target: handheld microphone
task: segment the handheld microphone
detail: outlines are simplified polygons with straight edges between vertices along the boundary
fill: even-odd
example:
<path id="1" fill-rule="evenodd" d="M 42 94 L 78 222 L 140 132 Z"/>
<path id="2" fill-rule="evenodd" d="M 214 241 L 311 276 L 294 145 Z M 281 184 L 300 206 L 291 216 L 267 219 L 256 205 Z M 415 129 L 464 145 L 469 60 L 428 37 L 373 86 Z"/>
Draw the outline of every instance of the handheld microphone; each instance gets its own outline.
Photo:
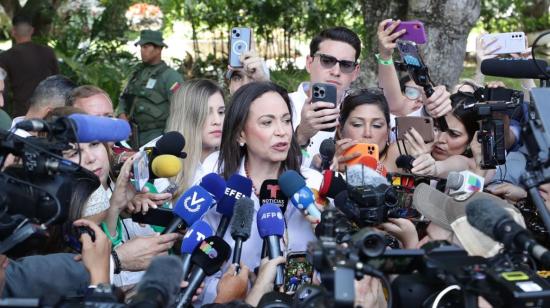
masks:
<path id="1" fill-rule="evenodd" d="M 544 75 L 536 65 L 533 59 L 516 59 L 494 58 L 492 59 L 487 59 L 482 61 L 481 66 L 481 72 L 485 75 L 503 77 L 512 78 L 535 79 L 548 79 L 548 76 Z M 542 60 L 536 60 L 539 66 L 548 74 L 550 74 L 550 69 L 546 61 Z"/>
<path id="2" fill-rule="evenodd" d="M 82 143 L 88 143 L 93 141 L 106 142 L 114 142 L 126 140 L 130 134 L 131 130 L 127 121 L 118 119 L 82 114 L 73 114 L 67 117 L 61 117 L 51 122 L 38 119 L 26 120 L 17 123 L 15 127 L 21 129 L 28 131 L 48 131 L 52 133 L 60 135 L 66 133 L 70 141 Z"/>
<path id="3" fill-rule="evenodd" d="M 209 173 L 202 178 L 199 185 L 211 193 L 217 203 L 219 203 L 223 197 L 225 193 L 226 187 L 226 183 L 224 179 L 219 175 L 215 173 Z"/>
<path id="4" fill-rule="evenodd" d="M 319 190 L 319 195 L 322 199 L 328 197 L 334 199 L 336 195 L 343 191 L 347 189 L 347 184 L 345 180 L 340 173 L 330 170 L 323 170 L 323 180 L 321 186 Z"/>
<path id="5" fill-rule="evenodd" d="M 266 204 L 261 206 L 257 213 L 257 228 L 261 237 L 262 237 L 267 244 L 268 255 L 269 259 L 273 259 L 282 256 L 280 245 L 280 238 L 284 235 L 285 223 L 282 212 L 276 204 Z M 284 270 L 283 265 L 279 264 L 277 267 L 275 282 L 276 287 L 284 284 Z"/>
<path id="6" fill-rule="evenodd" d="M 413 156 L 409 155 L 402 155 L 398 156 L 395 162 L 397 167 L 405 170 L 409 172 L 413 167 L 413 165 L 412 164 L 415 159 Z"/>
<path id="7" fill-rule="evenodd" d="M 181 249 L 182 259 L 183 279 L 186 279 L 189 274 L 191 267 L 191 257 L 193 252 L 198 245 L 200 243 L 208 237 L 212 236 L 214 233 L 212 229 L 209 224 L 201 220 L 198 220 L 189 228 L 183 238 Z"/>
<path id="8" fill-rule="evenodd" d="M 259 199 L 260 206 L 264 204 L 271 203 L 278 204 L 284 214 L 286 211 L 286 207 L 288 199 L 283 193 L 279 185 L 278 180 L 274 179 L 268 179 L 263 182 L 260 190 Z"/>
<path id="9" fill-rule="evenodd" d="M 167 154 L 163 154 L 156 157 L 152 160 L 151 165 L 151 174 L 155 176 L 149 178 L 150 181 L 155 178 L 168 178 L 176 176 L 181 170 L 182 166 L 180 159 L 176 156 Z"/>
<path id="10" fill-rule="evenodd" d="M 153 258 L 150 265 L 139 283 L 137 293 L 132 299 L 128 306 L 133 308 L 144 307 L 169 307 L 173 306 L 175 298 L 182 280 L 181 262 L 175 256 L 160 256 Z"/>
<path id="11" fill-rule="evenodd" d="M 319 152 L 322 160 L 321 166 L 321 170 L 327 170 L 329 169 L 334 157 L 336 149 L 335 147 L 335 143 L 334 139 L 330 138 L 326 138 L 328 139 L 323 140 L 320 146 Z"/>
<path id="12" fill-rule="evenodd" d="M 459 172 L 450 172 L 447 178 L 445 191 L 446 190 L 450 196 L 460 195 L 475 192 L 482 191 L 484 184 L 484 178 L 470 171 L 467 170 Z"/>
<path id="13" fill-rule="evenodd" d="M 165 133 L 156 143 L 155 147 L 153 147 L 152 151 L 152 155 L 155 156 L 166 154 L 173 155 L 182 158 L 186 158 L 187 154 L 183 150 L 185 146 L 185 139 L 182 134 L 176 131 L 171 131 Z"/>
<path id="14" fill-rule="evenodd" d="M 231 221 L 231 226 L 230 233 L 235 242 L 235 246 L 233 251 L 233 255 L 232 262 L 235 266 L 237 272 L 238 272 L 241 258 L 242 245 L 250 236 L 253 219 L 254 211 L 254 202 L 250 198 L 244 197 L 236 201 L 232 220 Z"/>
<path id="15" fill-rule="evenodd" d="M 222 215 L 221 219 L 216 232 L 216 236 L 222 237 L 224 236 L 228 228 L 233 213 L 235 202 L 239 199 L 245 197 L 250 197 L 252 193 L 252 181 L 247 178 L 237 174 L 233 174 L 228 180 L 224 195 L 221 200 L 216 207 L 216 211 Z"/>
<path id="16" fill-rule="evenodd" d="M 202 217 L 210 207 L 213 202 L 211 195 L 203 188 L 199 186 L 192 186 L 179 198 L 174 206 L 173 211 L 176 215 L 162 234 L 172 233 L 179 229 L 185 228 L 191 225 Z"/>
<path id="17" fill-rule="evenodd" d="M 206 276 L 214 275 L 220 269 L 224 262 L 228 260 L 231 250 L 229 245 L 221 238 L 217 236 L 212 236 L 207 238 L 198 245 L 193 252 L 191 260 L 194 267 L 189 277 L 189 284 L 179 295 L 179 299 L 177 307 L 187 307 L 191 302 L 192 297 Z"/>
<path id="18" fill-rule="evenodd" d="M 312 191 L 307 187 L 305 181 L 296 171 L 292 170 L 288 170 L 283 173 L 279 178 L 278 182 L 283 192 L 290 200 L 295 207 L 301 211 L 307 210 L 308 214 L 320 220 L 321 216 L 320 212 L 317 208 L 314 201 L 314 195 Z"/>
<path id="19" fill-rule="evenodd" d="M 541 263 L 546 268 L 550 268 L 550 252 L 544 247 L 536 242 L 528 231 L 514 221 L 514 219 L 496 202 L 492 199 L 483 199 L 479 198 L 472 201 L 466 205 L 466 209 L 467 221 L 474 227 L 493 239 L 502 243 L 509 248 L 518 248 L 527 252 Z"/>

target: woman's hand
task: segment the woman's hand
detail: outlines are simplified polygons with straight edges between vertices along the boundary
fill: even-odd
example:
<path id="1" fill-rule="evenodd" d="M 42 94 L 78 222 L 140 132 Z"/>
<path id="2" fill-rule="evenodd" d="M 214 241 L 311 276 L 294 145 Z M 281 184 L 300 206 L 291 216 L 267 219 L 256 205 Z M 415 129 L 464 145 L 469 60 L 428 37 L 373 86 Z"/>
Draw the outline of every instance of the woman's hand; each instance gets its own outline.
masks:
<path id="1" fill-rule="evenodd" d="M 492 185 L 486 188 L 491 194 L 501 197 L 505 199 L 514 203 L 518 201 L 527 197 L 527 191 L 520 187 L 516 185 L 509 183 L 503 183 L 501 184 Z"/>
<path id="2" fill-rule="evenodd" d="M 405 33 L 406 31 L 405 29 L 392 33 L 397 27 L 400 23 L 400 19 L 394 22 L 386 29 L 384 29 L 385 25 L 393 21 L 391 19 L 387 19 L 379 23 L 377 32 L 378 42 L 378 49 L 381 59 L 387 60 L 392 58 L 393 51 L 396 46 L 395 40 Z"/>
<path id="3" fill-rule="evenodd" d="M 128 208 L 127 208 L 130 213 L 135 213 L 142 212 L 142 214 L 146 214 L 149 208 L 156 208 L 166 202 L 171 200 L 173 194 L 167 193 L 163 193 L 155 194 L 148 191 L 147 187 L 144 187 L 141 193 L 136 194 L 132 200 L 128 204 Z"/>
<path id="4" fill-rule="evenodd" d="M 122 212 L 128 205 L 128 203 L 132 200 L 136 193 L 135 188 L 130 184 L 131 170 L 132 166 L 135 159 L 140 154 L 136 154 L 126 160 L 121 168 L 120 173 L 117 179 L 115 184 L 115 188 L 111 197 L 110 202 L 111 209 L 116 209 L 118 213 Z"/>
<path id="5" fill-rule="evenodd" d="M 361 153 L 357 152 L 346 154 L 344 154 L 347 150 L 354 146 L 358 144 L 359 142 L 349 138 L 345 138 L 340 140 L 336 141 L 336 145 L 335 158 L 333 162 L 334 169 L 339 171 L 344 172 L 346 164 L 349 160 L 355 159 L 361 155 Z"/>
<path id="6" fill-rule="evenodd" d="M 414 174 L 430 176 L 437 176 L 437 168 L 435 159 L 432 157 L 430 153 L 426 153 L 417 157 L 412 163 L 413 167 L 410 171 Z"/>
<path id="7" fill-rule="evenodd" d="M 355 280 L 355 300 L 354 307 L 368 307 L 377 308 L 387 307 L 387 303 L 384 296 L 382 285 L 379 279 L 366 275 L 359 281 Z"/>
<path id="8" fill-rule="evenodd" d="M 388 222 L 379 225 L 379 228 L 383 230 L 396 237 L 402 244 L 404 249 L 415 249 L 419 241 L 415 226 L 410 220 L 402 218 L 388 218 Z"/>
<path id="9" fill-rule="evenodd" d="M 425 143 L 423 138 L 412 126 L 404 135 L 405 144 L 408 154 L 416 158 L 423 154 L 431 153 L 434 141 L 429 143 Z"/>
<path id="10" fill-rule="evenodd" d="M 82 233 L 80 240 L 82 244 L 81 260 L 84 265 L 90 274 L 90 283 L 93 285 L 110 282 L 109 273 L 111 246 L 112 246 L 111 242 L 100 227 L 91 221 L 85 219 L 81 219 L 74 222 L 73 225 L 77 227 L 86 227 L 91 229 L 95 234 L 95 240 L 93 241 L 88 233 Z"/>

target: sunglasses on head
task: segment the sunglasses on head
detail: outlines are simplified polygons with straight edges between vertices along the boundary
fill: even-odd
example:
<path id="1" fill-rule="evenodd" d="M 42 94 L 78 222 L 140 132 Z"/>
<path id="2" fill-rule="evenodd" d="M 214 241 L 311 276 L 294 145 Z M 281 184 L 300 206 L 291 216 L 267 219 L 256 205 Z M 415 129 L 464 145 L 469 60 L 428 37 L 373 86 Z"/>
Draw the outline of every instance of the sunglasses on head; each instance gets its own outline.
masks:
<path id="1" fill-rule="evenodd" d="M 419 98 L 421 96 L 421 92 L 419 88 L 407 86 L 406 85 L 404 93 L 407 98 L 411 100 L 415 100 Z"/>
<path id="2" fill-rule="evenodd" d="M 358 62 L 354 61 L 344 60 L 339 60 L 336 58 L 332 56 L 324 54 L 318 53 L 313 56 L 315 57 L 319 57 L 321 65 L 325 68 L 331 68 L 336 65 L 337 62 L 340 66 L 340 70 L 344 73 L 352 73 L 356 67 Z"/>

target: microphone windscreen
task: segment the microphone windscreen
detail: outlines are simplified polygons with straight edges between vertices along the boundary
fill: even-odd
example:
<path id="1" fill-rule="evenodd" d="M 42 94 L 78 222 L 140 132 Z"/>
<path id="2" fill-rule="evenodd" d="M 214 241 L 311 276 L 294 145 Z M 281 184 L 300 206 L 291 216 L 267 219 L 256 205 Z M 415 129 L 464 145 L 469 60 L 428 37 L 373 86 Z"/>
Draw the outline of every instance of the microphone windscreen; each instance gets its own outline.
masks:
<path id="1" fill-rule="evenodd" d="M 192 224 L 203 216 L 213 203 L 213 199 L 209 193 L 203 188 L 199 186 L 192 186 L 185 192 L 182 195 L 177 201 L 174 206 L 173 211 L 177 215 L 186 222 L 188 227 Z"/>
<path id="2" fill-rule="evenodd" d="M 324 156 L 325 157 L 330 158 L 334 157 L 335 151 L 335 142 L 333 139 L 329 138 L 324 140 L 323 140 L 320 146 L 319 151 L 320 155 Z"/>
<path id="3" fill-rule="evenodd" d="M 264 238 L 273 235 L 279 236 L 283 236 L 285 227 L 285 223 L 282 212 L 279 207 L 275 204 L 266 204 L 261 206 L 257 213 L 257 228 L 261 237 Z"/>
<path id="4" fill-rule="evenodd" d="M 399 156 L 398 156 L 395 162 L 397 167 L 403 169 L 409 170 L 413 168 L 412 162 L 416 159 L 413 156 L 409 155 L 401 155 Z"/>
<path id="5" fill-rule="evenodd" d="M 205 189 L 213 195 L 217 203 L 219 203 L 223 197 L 225 193 L 226 187 L 226 182 L 221 176 L 216 173 L 209 173 L 202 178 L 199 185 Z"/>
<path id="6" fill-rule="evenodd" d="M 173 155 L 164 154 L 166 155 L 160 155 L 154 158 L 151 164 L 152 173 L 159 178 L 168 178 L 176 176 L 181 170 L 182 166 L 180 158 Z"/>
<path id="7" fill-rule="evenodd" d="M 180 157 L 185 145 L 185 140 L 182 134 L 176 131 L 171 131 L 165 133 L 156 143 L 155 147 L 157 154 L 161 155 L 164 154 L 168 154 Z"/>
<path id="8" fill-rule="evenodd" d="M 95 141 L 104 142 L 114 142 L 126 140 L 129 136 L 131 131 L 129 123 L 124 120 L 106 117 L 95 116 L 83 114 L 73 114 L 67 117 L 74 122 L 76 127 L 76 133 L 78 138 L 78 142 L 87 143 Z"/>
<path id="9" fill-rule="evenodd" d="M 182 262 L 175 256 L 158 256 L 153 258 L 150 264 L 138 285 L 138 294 L 148 289 L 157 289 L 164 299 L 164 303 L 170 306 L 174 302 L 175 296 L 180 289 L 180 285 L 183 278 Z"/>
<path id="10" fill-rule="evenodd" d="M 244 197 L 236 201 L 233 216 L 231 221 L 230 230 L 231 235 L 234 239 L 239 237 L 245 240 L 249 238 L 250 236 L 253 219 L 254 211 L 254 202 L 250 198 Z"/>
<path id="11" fill-rule="evenodd" d="M 278 180 L 281 189 L 286 196 L 290 198 L 294 195 L 297 191 L 306 186 L 306 183 L 303 177 L 297 172 L 293 170 L 288 170 L 281 174 Z"/>
<path id="12" fill-rule="evenodd" d="M 247 178 L 237 174 L 233 174 L 227 182 L 227 187 L 224 195 L 221 200 L 218 204 L 216 208 L 217 212 L 227 217 L 231 217 L 233 213 L 235 202 L 239 199 L 243 197 L 250 197 L 252 193 L 252 181 Z"/>
<path id="13" fill-rule="evenodd" d="M 202 241 L 195 249 L 192 254 L 191 262 L 199 267 L 209 276 L 214 274 L 220 269 L 224 262 L 228 260 L 231 250 L 230 246 L 220 237 L 216 236 L 211 236 Z"/>
<path id="14" fill-rule="evenodd" d="M 347 184 L 345 180 L 340 173 L 329 170 L 325 170 L 323 173 L 323 181 L 319 191 L 319 195 L 323 198 L 327 197 L 331 198 L 335 198 L 339 193 L 347 189 Z"/>
<path id="15" fill-rule="evenodd" d="M 503 77 L 512 78 L 535 79 L 546 79 L 548 78 L 541 72 L 532 59 L 513 59 L 496 58 L 492 59 L 487 59 L 482 61 L 481 66 L 481 72 L 485 75 Z M 539 65 L 544 71 L 548 73 L 547 62 L 542 60 L 536 60 Z"/>
<path id="16" fill-rule="evenodd" d="M 494 229 L 498 222 L 506 218 L 511 218 L 504 208 L 497 204 L 493 200 L 486 198 L 480 198 L 473 200 L 466 205 L 466 211 L 467 221 L 475 228 L 492 238 L 497 238 L 499 237 L 494 235 Z"/>
<path id="17" fill-rule="evenodd" d="M 181 249 L 181 254 L 191 254 L 199 243 L 200 243 L 208 237 L 209 237 L 215 234 L 209 224 L 201 220 L 197 220 L 187 231 L 183 239 Z"/>
<path id="18" fill-rule="evenodd" d="M 388 186 L 389 184 L 386 178 L 382 176 L 374 170 L 370 168 L 366 167 L 362 165 L 353 165 L 347 168 L 346 175 L 347 183 L 351 186 L 355 187 L 367 185 L 374 186 L 378 186 L 383 184 Z"/>
<path id="19" fill-rule="evenodd" d="M 446 182 L 446 188 L 449 189 L 458 190 L 462 186 L 464 179 L 463 175 L 457 172 L 452 171 L 448 174 Z"/>
<path id="20" fill-rule="evenodd" d="M 270 203 L 274 203 L 278 205 L 283 209 L 286 205 L 288 200 L 281 190 L 278 180 L 274 179 L 266 179 L 262 184 L 260 191 L 259 197 L 260 205 Z"/>

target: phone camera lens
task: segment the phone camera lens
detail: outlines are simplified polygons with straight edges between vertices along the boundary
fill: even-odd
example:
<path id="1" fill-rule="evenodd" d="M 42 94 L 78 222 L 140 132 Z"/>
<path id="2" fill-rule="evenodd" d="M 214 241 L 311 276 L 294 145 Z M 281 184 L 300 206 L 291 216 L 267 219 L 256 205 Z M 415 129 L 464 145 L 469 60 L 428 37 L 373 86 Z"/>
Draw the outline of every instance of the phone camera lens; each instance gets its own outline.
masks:
<path id="1" fill-rule="evenodd" d="M 234 29 L 232 31 L 233 34 L 237 33 L 237 31 L 238 30 Z"/>
<path id="2" fill-rule="evenodd" d="M 240 37 L 240 33 L 236 33 L 236 37 Z"/>
<path id="3" fill-rule="evenodd" d="M 319 92 L 320 94 L 324 96 L 325 92 L 322 88 Z"/>

